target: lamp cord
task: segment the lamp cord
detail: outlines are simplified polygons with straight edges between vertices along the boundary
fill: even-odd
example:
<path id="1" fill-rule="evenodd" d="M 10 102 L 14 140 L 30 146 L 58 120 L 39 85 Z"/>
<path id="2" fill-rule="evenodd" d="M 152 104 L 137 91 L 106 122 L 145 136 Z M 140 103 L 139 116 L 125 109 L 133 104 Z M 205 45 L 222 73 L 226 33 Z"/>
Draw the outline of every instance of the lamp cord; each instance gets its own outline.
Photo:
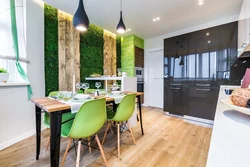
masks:
<path id="1" fill-rule="evenodd" d="M 120 0 L 121 4 L 120 2 L 121 12 L 122 10 L 122 0 Z"/>

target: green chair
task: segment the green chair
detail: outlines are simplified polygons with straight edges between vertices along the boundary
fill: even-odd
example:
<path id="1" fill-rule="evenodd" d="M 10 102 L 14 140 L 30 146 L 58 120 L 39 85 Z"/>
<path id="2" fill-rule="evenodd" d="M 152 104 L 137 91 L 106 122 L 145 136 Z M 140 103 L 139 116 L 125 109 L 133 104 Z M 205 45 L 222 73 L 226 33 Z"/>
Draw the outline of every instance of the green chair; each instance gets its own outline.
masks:
<path id="1" fill-rule="evenodd" d="M 102 147 L 102 146 L 99 140 L 97 133 L 103 126 L 107 119 L 106 112 L 106 100 L 104 99 L 99 99 L 95 100 L 89 101 L 83 104 L 77 113 L 75 119 L 66 123 L 62 125 L 62 129 L 61 136 L 67 138 L 65 137 L 69 137 L 69 139 L 67 147 L 62 160 L 61 167 L 63 167 L 66 158 L 71 145 L 73 139 L 79 139 L 88 138 L 95 135 L 95 139 L 100 149 L 101 154 L 104 160 L 106 166 L 108 166 Z M 77 167 L 79 166 L 80 153 L 81 147 L 81 140 L 79 140 L 78 143 L 78 148 L 76 164 Z"/>
<path id="2" fill-rule="evenodd" d="M 107 118 L 108 120 L 107 128 L 106 129 L 103 140 L 102 141 L 102 145 L 104 144 L 107 133 L 112 125 L 114 122 L 113 127 L 116 122 L 117 126 L 117 140 L 118 152 L 118 156 L 120 159 L 120 127 L 124 126 L 125 126 L 127 130 L 129 130 L 130 133 L 132 137 L 134 144 L 136 144 L 136 143 L 132 130 L 129 125 L 127 121 L 132 115 L 134 111 L 135 107 L 135 102 L 136 94 L 127 94 L 122 100 L 118 107 L 116 112 L 108 112 Z M 121 126 L 120 125 L 121 123 Z"/>
<path id="3" fill-rule="evenodd" d="M 62 124 L 65 124 L 63 123 L 74 118 L 76 114 L 66 113 L 62 115 Z M 46 111 L 44 114 L 44 126 L 48 128 L 50 128 L 50 116 Z M 57 96 L 59 91 L 53 91 L 55 92 L 51 92 L 49 95 L 49 97 Z M 50 139 L 49 139 L 47 145 L 46 144 L 46 149 L 47 151 L 50 143 Z"/>

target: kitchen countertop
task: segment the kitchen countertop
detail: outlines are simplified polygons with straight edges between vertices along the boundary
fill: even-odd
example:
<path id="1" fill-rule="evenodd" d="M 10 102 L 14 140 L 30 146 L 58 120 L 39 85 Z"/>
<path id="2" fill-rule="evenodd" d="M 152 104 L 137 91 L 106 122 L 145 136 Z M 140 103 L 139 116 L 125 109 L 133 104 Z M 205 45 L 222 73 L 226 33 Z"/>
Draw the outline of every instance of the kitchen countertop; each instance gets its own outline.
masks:
<path id="1" fill-rule="evenodd" d="M 218 99 L 215 118 L 214 123 L 212 134 L 207 162 L 207 167 L 250 167 L 250 116 L 243 114 L 232 109 L 219 101 L 222 99 L 229 98 L 229 96 L 224 93 L 224 89 L 227 88 L 231 89 L 238 88 L 238 86 L 221 86 Z M 250 113 L 250 108 L 249 111 Z"/>

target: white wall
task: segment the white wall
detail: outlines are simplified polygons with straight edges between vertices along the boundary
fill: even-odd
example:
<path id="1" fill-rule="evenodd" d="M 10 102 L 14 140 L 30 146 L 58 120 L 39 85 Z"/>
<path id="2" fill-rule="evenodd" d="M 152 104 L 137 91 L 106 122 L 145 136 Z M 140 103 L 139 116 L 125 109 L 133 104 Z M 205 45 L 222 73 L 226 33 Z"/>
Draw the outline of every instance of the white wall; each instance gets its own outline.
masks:
<path id="1" fill-rule="evenodd" d="M 31 135 L 35 134 L 35 113 L 34 106 L 28 99 L 26 86 L 20 86 L 12 87 L 0 87 L 0 107 L 1 105 L 0 114 L 0 150 L 21 140 Z M 44 16 L 43 3 L 38 0 L 27 0 L 26 9 L 27 27 L 27 58 L 31 63 L 27 65 L 27 72 L 29 77 L 33 92 L 33 98 L 38 97 L 43 97 L 45 93 L 44 72 Z"/>
<path id="2" fill-rule="evenodd" d="M 173 32 L 163 35 L 148 39 L 145 40 L 144 45 L 145 60 L 144 61 L 144 72 L 145 70 L 144 77 L 145 82 L 144 87 L 144 92 L 145 94 L 144 103 L 145 107 L 148 103 L 149 91 L 148 93 L 149 88 L 148 83 L 148 62 L 147 58 L 150 52 L 158 50 L 163 50 L 164 43 L 164 39 L 188 33 L 199 30 L 224 24 L 236 21 L 238 20 L 238 15 L 236 15 L 228 18 L 218 19 L 208 23 L 199 25 L 192 27 Z"/>

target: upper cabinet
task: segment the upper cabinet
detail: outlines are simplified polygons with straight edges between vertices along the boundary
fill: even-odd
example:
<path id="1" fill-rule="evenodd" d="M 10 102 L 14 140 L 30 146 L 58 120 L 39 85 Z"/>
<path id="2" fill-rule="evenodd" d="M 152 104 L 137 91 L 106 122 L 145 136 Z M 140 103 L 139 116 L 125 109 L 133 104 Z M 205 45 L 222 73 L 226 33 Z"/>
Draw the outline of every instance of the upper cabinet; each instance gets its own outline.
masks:
<path id="1" fill-rule="evenodd" d="M 238 29 L 238 42 L 239 56 L 245 48 L 246 46 L 250 41 L 250 0 L 244 0 L 242 6 L 241 11 L 239 16 Z"/>

